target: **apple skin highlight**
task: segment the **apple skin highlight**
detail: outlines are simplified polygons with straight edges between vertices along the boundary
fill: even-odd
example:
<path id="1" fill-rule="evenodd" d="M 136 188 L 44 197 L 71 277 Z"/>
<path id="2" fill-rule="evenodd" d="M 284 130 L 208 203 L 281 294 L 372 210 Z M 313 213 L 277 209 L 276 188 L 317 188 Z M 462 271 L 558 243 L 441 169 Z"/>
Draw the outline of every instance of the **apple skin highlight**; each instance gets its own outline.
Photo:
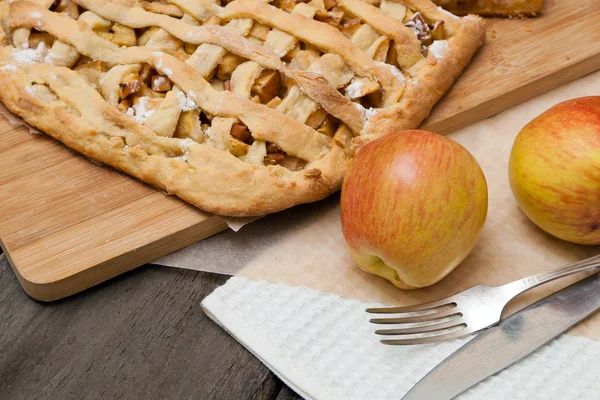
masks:
<path id="1" fill-rule="evenodd" d="M 437 134 L 425 131 L 411 130 L 385 136 L 370 143 L 359 150 L 350 166 L 342 187 L 341 202 L 341 219 L 343 232 L 354 261 L 361 269 L 388 279 L 396 286 L 403 289 L 414 289 L 431 285 L 442 279 L 464 260 L 473 248 L 486 219 L 488 202 L 487 184 L 483 172 L 474 157 L 456 142 Z"/>
<path id="2" fill-rule="evenodd" d="M 522 129 L 514 142 L 509 161 L 509 178 L 511 189 L 522 211 L 539 227 L 555 237 L 578 244 L 600 244 L 600 96 L 572 99 L 558 104 L 541 114 Z"/>

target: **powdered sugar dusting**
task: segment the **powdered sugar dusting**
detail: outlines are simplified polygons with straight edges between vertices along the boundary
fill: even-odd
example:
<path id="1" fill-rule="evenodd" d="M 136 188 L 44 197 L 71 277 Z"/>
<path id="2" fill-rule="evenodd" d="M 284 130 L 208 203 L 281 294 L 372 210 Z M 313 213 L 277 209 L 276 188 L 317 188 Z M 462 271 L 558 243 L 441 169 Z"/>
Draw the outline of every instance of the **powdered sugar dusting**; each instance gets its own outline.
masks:
<path id="1" fill-rule="evenodd" d="M 189 147 L 197 143 L 193 140 L 189 138 L 184 138 L 186 139 L 180 140 L 180 145 L 181 149 L 187 152 L 189 149 Z"/>
<path id="2" fill-rule="evenodd" d="M 17 69 L 14 65 L 8 64 L 5 65 L 0 68 L 0 70 L 1 70 L 5 72 L 13 72 L 17 70 Z"/>
<path id="3" fill-rule="evenodd" d="M 139 98 L 137 104 L 127 110 L 126 114 L 134 117 L 138 122 L 143 123 L 151 116 L 155 113 L 155 110 L 148 109 L 149 103 L 149 97 L 144 96 Z"/>
<path id="4" fill-rule="evenodd" d="M 56 62 L 61 60 L 62 56 L 56 52 L 50 50 L 44 59 L 44 62 L 47 63 L 51 64 L 55 64 Z"/>
<path id="5" fill-rule="evenodd" d="M 18 63 L 25 64 L 30 64 L 34 62 L 42 63 L 46 54 L 47 50 L 46 46 L 44 42 L 40 42 L 36 49 L 17 49 L 13 50 L 12 55 L 13 60 Z"/>
<path id="6" fill-rule="evenodd" d="M 361 113 L 362 119 L 363 117 L 364 124 L 360 134 L 365 135 L 369 134 L 370 122 L 372 118 L 378 114 L 379 110 L 375 108 L 367 108 L 369 109 L 364 108 L 361 104 L 357 103 L 353 103 L 354 105 Z"/>
<path id="7" fill-rule="evenodd" d="M 367 122 L 374 116 L 378 114 L 378 110 L 374 108 L 368 108 L 370 109 L 366 109 L 365 116 L 365 118 Z"/>
<path id="8" fill-rule="evenodd" d="M 429 30 L 420 12 L 416 12 L 405 24 L 406 27 L 410 28 L 417 37 L 419 39 L 426 37 L 428 34 Z"/>
<path id="9" fill-rule="evenodd" d="M 35 88 L 34 90 L 33 86 L 28 85 L 24 87 L 26 88 L 25 89 L 28 94 L 32 96 L 35 96 Z"/>
<path id="10" fill-rule="evenodd" d="M 353 102 L 354 107 L 358 109 L 361 114 L 362 119 L 364 120 L 365 118 L 366 113 L 366 109 L 359 103 L 357 102 Z"/>
<path id="11" fill-rule="evenodd" d="M 395 66 L 390 64 L 385 64 L 388 65 L 393 75 L 401 82 L 405 81 L 404 80 L 404 76 L 400 70 L 396 67 Z"/>
<path id="12" fill-rule="evenodd" d="M 177 97 L 179 102 L 179 106 L 182 112 L 183 111 L 189 111 L 197 109 L 198 107 L 194 101 L 183 93 L 184 92 L 178 91 L 177 93 Z"/>
<path id="13" fill-rule="evenodd" d="M 363 82 L 360 80 L 353 79 L 353 81 L 346 87 L 345 91 L 345 95 L 351 99 L 358 98 L 362 96 Z"/>
<path id="14" fill-rule="evenodd" d="M 439 61 L 443 60 L 448 54 L 450 52 L 450 48 L 448 42 L 445 40 L 435 40 L 429 47 L 429 51 L 433 54 L 435 58 Z"/>
<path id="15" fill-rule="evenodd" d="M 376 64 L 384 66 L 389 69 L 394 76 L 401 82 L 404 82 L 404 76 L 400 70 L 396 67 L 394 65 L 388 64 L 381 62 L 376 62 Z"/>
<path id="16" fill-rule="evenodd" d="M 161 72 L 168 77 L 171 77 L 173 73 L 171 69 L 164 67 L 162 58 L 160 58 L 158 62 L 156 64 L 156 68 Z M 161 52 L 154 52 L 153 54 L 156 56 L 161 57 L 165 54 Z"/>

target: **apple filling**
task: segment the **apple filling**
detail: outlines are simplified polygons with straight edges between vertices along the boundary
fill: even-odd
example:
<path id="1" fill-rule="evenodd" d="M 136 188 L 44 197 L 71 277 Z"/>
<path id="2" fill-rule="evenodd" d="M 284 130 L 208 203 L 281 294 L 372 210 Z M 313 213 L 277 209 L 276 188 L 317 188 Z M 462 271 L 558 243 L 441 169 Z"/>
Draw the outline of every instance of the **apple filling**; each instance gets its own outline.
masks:
<path id="1" fill-rule="evenodd" d="M 98 88 L 108 101 L 112 101 L 121 112 L 133 117 L 139 122 L 149 126 L 160 135 L 184 139 L 188 138 L 200 143 L 208 143 L 227 151 L 238 158 L 251 164 L 276 165 L 295 171 L 303 169 L 307 161 L 288 154 L 273 143 L 255 140 L 247 126 L 240 121 L 211 115 L 199 109 L 183 92 L 176 90 L 172 81 L 149 64 L 122 66 L 118 66 L 108 69 L 106 63 L 81 57 L 74 69 L 93 86 Z M 250 100 L 275 109 L 281 105 L 290 89 L 286 87 L 280 73 L 272 70 L 262 70 L 255 76 L 250 88 Z M 215 70 L 210 82 L 212 87 L 220 91 L 226 90 L 231 91 L 240 85 L 240 80 L 235 71 L 247 60 L 225 55 Z M 317 131 L 334 139 L 341 145 L 349 141 L 351 134 L 345 129 L 339 129 L 340 122 L 319 107 L 306 120 L 306 124 Z M 221 136 L 216 132 L 227 133 Z"/>
<path id="2" fill-rule="evenodd" d="M 352 140 L 361 136 L 380 135 L 369 123 L 401 115 L 400 109 L 407 106 L 402 96 L 410 85 L 414 89 L 421 71 L 446 55 L 450 48 L 447 39 L 457 28 L 455 17 L 441 12 L 432 4 L 422 4 L 415 0 L 403 0 L 407 5 L 391 0 L 274 0 L 270 3 L 259 0 L 242 0 L 211 2 L 167 1 L 141 1 L 129 6 L 120 1 L 98 2 L 87 0 L 48 1 L 2 5 L 0 10 L 15 10 L 7 26 L 11 35 L 3 39 L 13 44 L 17 55 L 35 62 L 72 69 L 111 106 L 160 137 L 161 147 L 148 146 L 147 152 L 160 151 L 167 142 L 183 148 L 192 142 L 210 146 L 236 158 L 234 165 L 245 167 L 237 161 L 263 167 L 279 176 L 278 167 L 299 171 L 322 159 L 334 149 L 338 158 L 352 155 Z M 39 82 L 32 79 L 32 88 L 50 98 L 43 88 L 36 89 Z M 164 154 L 186 155 L 169 148 Z M 385 109 L 386 117 L 372 118 Z M 277 126 L 280 120 L 294 129 Z M 166 141 L 161 138 L 183 139 L 179 141 Z M 78 36 L 68 34 L 76 30 L 82 33 Z M 51 84 L 46 89 L 55 97 Z"/>
<path id="3" fill-rule="evenodd" d="M 436 45 L 445 38 L 444 21 L 429 21 L 419 12 L 391 0 L 369 0 L 364 3 L 357 0 L 274 0 L 272 6 L 253 2 L 221 2 L 212 15 L 195 15 L 193 10 L 164 1 L 144 1 L 141 6 L 149 12 L 174 18 L 192 26 L 222 26 L 278 56 L 288 71 L 266 68 L 236 52 L 209 43 L 193 44 L 176 37 L 158 26 L 132 28 L 83 9 L 70 0 L 55 1 L 51 9 L 84 23 L 98 36 L 123 48 L 140 46 L 173 56 L 189 65 L 218 91 L 231 91 L 236 95 L 276 110 L 311 128 L 344 149 L 349 149 L 351 139 L 360 134 L 307 95 L 298 83 L 292 72 L 319 74 L 357 109 L 353 110 L 367 116 L 369 110 L 389 106 L 400 98 L 405 79 L 410 80 L 419 70 L 430 50 L 439 53 L 445 48 Z M 107 102 L 144 125 L 151 127 L 157 135 L 191 140 L 212 145 L 248 163 L 259 165 L 278 165 L 293 170 L 301 169 L 307 161 L 284 152 L 274 143 L 255 139 L 250 129 L 240 120 L 211 114 L 201 109 L 171 81 L 168 71 L 148 63 L 111 66 L 100 60 L 94 60 L 80 54 L 72 46 L 55 40 L 53 35 L 35 29 L 17 28 L 12 41 L 28 46 L 43 45 L 50 49 L 46 53 L 56 64 L 71 67 L 100 92 Z M 297 15 L 323 23 L 338 30 L 373 62 L 379 75 L 364 71 L 327 47 L 327 43 L 315 43 L 275 28 L 272 18 L 263 19 L 253 8 L 271 7 L 268 12 Z M 403 29 L 388 29 L 391 20 L 402 22 Z M 241 12 L 245 18 L 236 17 Z"/>

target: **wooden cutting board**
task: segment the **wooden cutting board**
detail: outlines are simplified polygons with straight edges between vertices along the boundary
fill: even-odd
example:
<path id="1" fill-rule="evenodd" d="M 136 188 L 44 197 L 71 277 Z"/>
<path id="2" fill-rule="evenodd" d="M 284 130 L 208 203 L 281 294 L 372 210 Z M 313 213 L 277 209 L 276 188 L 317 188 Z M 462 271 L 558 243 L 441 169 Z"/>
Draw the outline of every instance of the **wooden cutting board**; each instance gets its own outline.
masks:
<path id="1" fill-rule="evenodd" d="M 227 225 L 221 218 L 209 215 L 113 170 L 95 164 L 48 137 L 30 134 L 25 128 L 14 128 L 5 119 L 0 120 L 0 243 L 26 292 L 37 300 L 52 301 L 75 293 L 225 229 Z M 546 0 L 544 13 L 540 18 L 520 20 L 488 19 L 488 37 L 484 46 L 453 88 L 437 106 L 423 127 L 445 133 L 473 123 L 600 68 L 600 3 L 596 0 Z"/>

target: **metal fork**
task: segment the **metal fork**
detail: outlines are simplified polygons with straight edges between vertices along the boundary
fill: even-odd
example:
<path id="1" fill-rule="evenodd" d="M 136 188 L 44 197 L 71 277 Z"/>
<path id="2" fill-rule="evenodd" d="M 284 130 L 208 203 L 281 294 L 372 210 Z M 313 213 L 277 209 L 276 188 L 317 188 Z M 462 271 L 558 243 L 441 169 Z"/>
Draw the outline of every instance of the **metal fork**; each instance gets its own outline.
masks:
<path id="1" fill-rule="evenodd" d="M 497 287 L 493 287 L 485 285 L 477 285 L 458 294 L 438 301 L 412 306 L 402 307 L 368 308 L 367 312 L 375 314 L 401 314 L 397 317 L 391 318 L 374 318 L 369 321 L 376 324 L 400 324 L 404 327 L 394 329 L 378 329 L 375 334 L 401 336 L 399 339 L 380 340 L 383 344 L 398 345 L 408 345 L 434 343 L 462 337 L 481 330 L 499 322 L 504 308 L 514 297 L 543 284 L 566 276 L 594 269 L 600 267 L 600 254 L 591 258 L 574 263 L 557 269 L 545 272 L 525 278 Z"/>

